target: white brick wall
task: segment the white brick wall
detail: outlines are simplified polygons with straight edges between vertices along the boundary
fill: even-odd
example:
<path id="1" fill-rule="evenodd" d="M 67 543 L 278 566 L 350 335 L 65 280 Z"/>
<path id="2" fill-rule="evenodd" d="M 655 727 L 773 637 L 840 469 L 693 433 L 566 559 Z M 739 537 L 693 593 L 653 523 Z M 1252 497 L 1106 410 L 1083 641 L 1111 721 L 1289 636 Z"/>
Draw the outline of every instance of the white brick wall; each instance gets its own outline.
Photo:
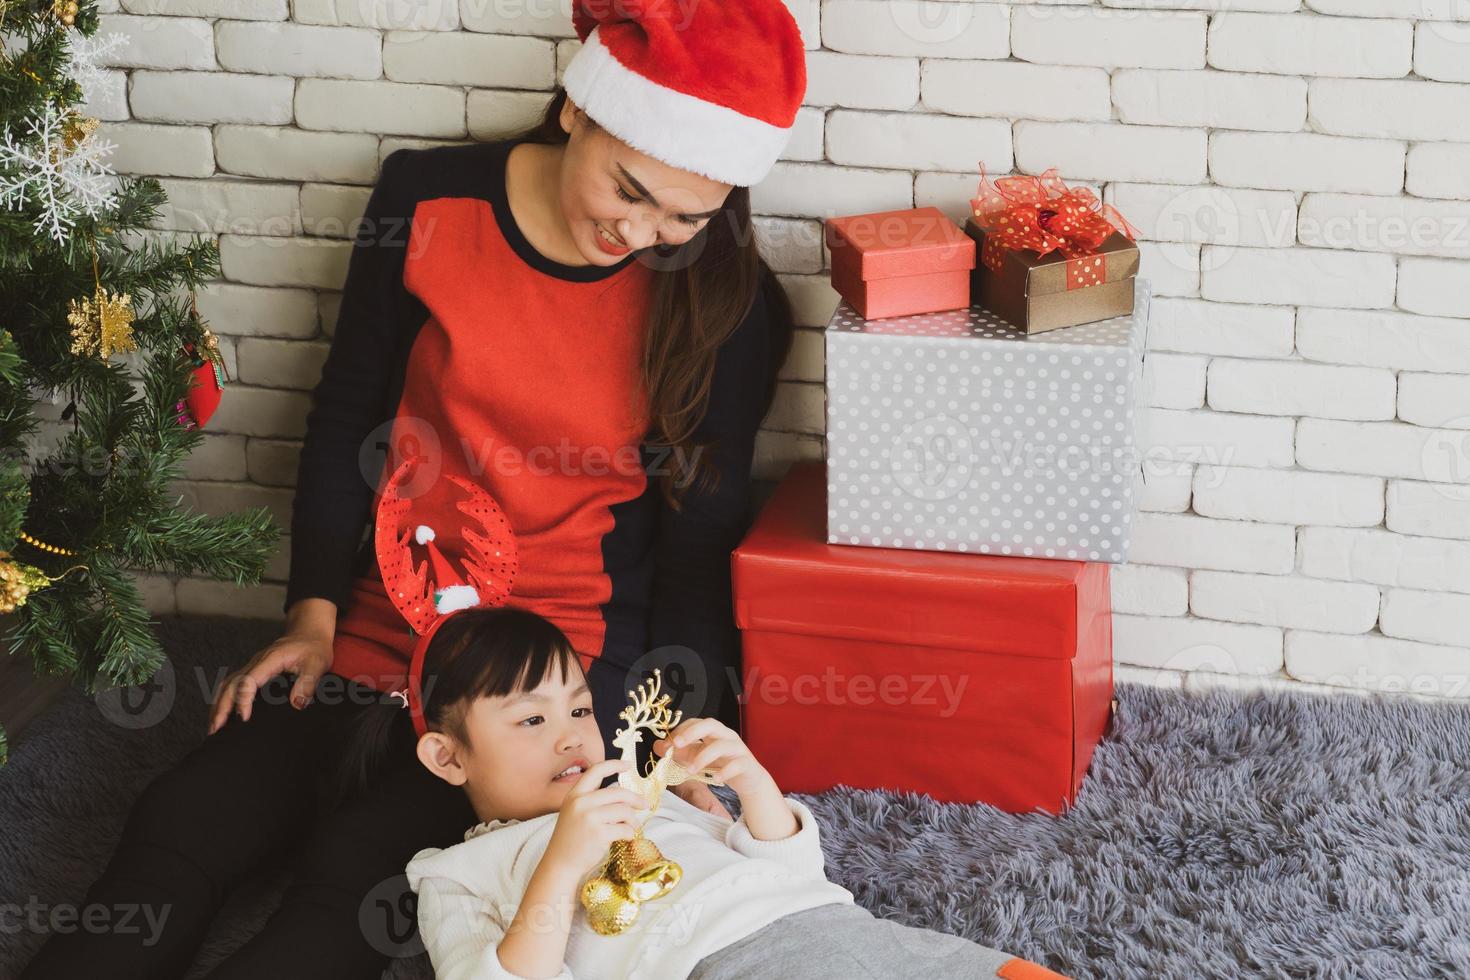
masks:
<path id="1" fill-rule="evenodd" d="M 917 0 L 788 0 L 809 51 L 809 94 L 784 158 L 752 195 L 762 247 L 790 290 L 800 329 L 757 446 L 757 476 L 774 481 L 793 460 L 822 458 L 825 415 L 822 329 L 834 305 L 822 218 L 932 203 L 962 222 L 982 159 L 990 173 L 1038 173 L 1051 166 L 1118 206 L 1141 231 L 1142 274 L 1153 282 L 1151 467 L 1130 564 L 1113 568 L 1117 677 L 1191 688 L 1243 684 L 1470 697 L 1470 108 L 1470 28 L 1453 5 L 1364 0 L 1247 0 L 1222 13 L 1208 0 L 1063 4 L 921 2 Z M 163 177 L 171 198 L 159 232 L 216 236 L 224 275 L 200 297 L 201 309 L 220 334 L 235 382 L 179 489 L 204 510 L 264 503 L 286 520 L 307 400 L 330 341 L 351 229 L 387 153 L 399 146 L 495 137 L 534 120 L 576 45 L 566 4 L 415 3 L 410 0 L 122 0 L 104 7 L 103 28 L 131 36 L 88 95 L 120 170 Z M 277 614 L 287 567 L 283 548 L 261 589 L 238 591 L 215 582 L 149 580 L 147 593 L 159 610 Z"/>

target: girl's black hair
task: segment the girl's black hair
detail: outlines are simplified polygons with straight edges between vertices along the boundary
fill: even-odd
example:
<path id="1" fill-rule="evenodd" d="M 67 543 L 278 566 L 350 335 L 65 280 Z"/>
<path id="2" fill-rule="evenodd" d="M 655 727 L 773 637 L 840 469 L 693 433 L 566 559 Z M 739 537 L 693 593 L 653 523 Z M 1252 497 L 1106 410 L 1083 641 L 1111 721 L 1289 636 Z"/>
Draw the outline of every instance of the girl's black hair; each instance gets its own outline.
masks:
<path id="1" fill-rule="evenodd" d="M 469 706 L 480 697 L 507 696 L 535 689 L 559 667 L 563 682 L 582 674 L 581 662 L 564 632 L 548 619 L 536 613 L 507 606 L 460 609 L 440 625 L 425 652 L 421 675 L 425 720 L 428 730 L 445 732 L 462 744 L 470 742 L 465 721 Z M 330 794 L 332 807 L 365 791 L 388 763 L 420 765 L 411 755 L 416 739 L 410 713 L 399 698 L 383 695 L 379 703 L 363 709 L 350 723 Z M 395 752 L 409 757 L 393 759 Z"/>

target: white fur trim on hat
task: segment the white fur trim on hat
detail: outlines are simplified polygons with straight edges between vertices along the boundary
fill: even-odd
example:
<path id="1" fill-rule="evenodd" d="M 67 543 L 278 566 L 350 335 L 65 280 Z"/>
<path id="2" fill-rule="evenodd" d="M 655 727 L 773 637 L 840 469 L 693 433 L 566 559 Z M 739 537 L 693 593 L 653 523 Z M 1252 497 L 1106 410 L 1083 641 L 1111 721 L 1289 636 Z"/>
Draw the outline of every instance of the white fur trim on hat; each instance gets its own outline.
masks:
<path id="1" fill-rule="evenodd" d="M 730 185 L 750 186 L 765 178 L 787 144 L 792 129 L 782 128 L 725 107 L 664 87 L 622 65 L 600 41 L 598 28 L 592 31 L 564 71 L 564 86 L 569 98 L 608 132 L 642 152 L 679 169 L 687 170 Z"/>
<path id="2" fill-rule="evenodd" d="M 479 602 L 478 594 L 472 586 L 466 585 L 451 585 L 437 592 L 435 608 L 441 615 L 476 606 Z"/>

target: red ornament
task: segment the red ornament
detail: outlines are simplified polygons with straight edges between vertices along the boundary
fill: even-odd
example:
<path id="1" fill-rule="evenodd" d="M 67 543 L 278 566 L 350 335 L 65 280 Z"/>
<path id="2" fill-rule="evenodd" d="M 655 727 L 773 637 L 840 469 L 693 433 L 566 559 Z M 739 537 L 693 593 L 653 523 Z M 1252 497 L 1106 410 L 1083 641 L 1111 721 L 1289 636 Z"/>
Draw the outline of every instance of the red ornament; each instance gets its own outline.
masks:
<path id="1" fill-rule="evenodd" d="M 221 367 L 213 360 L 199 355 L 192 343 L 185 343 L 184 352 L 194 365 L 191 375 L 190 387 L 185 398 L 176 405 L 179 423 L 187 427 L 203 427 L 215 411 L 221 401 L 224 383 Z"/>

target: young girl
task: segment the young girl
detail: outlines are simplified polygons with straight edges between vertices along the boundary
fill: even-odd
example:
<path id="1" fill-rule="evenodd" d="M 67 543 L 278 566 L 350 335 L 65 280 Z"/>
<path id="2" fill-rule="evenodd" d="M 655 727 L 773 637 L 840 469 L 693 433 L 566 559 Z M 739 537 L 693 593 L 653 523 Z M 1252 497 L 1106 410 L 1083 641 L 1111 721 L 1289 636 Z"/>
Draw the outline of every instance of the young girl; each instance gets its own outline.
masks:
<path id="1" fill-rule="evenodd" d="M 83 903 L 168 910 L 160 933 L 76 929 L 51 936 L 24 977 L 48 980 L 95 976 L 100 962 L 115 980 L 185 976 L 213 918 L 237 886 L 266 867 L 286 863 L 293 875 L 279 907 L 260 931 L 210 974 L 211 978 L 374 977 L 397 951 L 398 922 L 364 923 L 398 908 L 409 894 L 401 870 L 418 849 L 457 840 L 473 813 L 463 793 L 435 778 L 414 758 L 412 732 L 394 746 L 396 760 L 353 797 L 334 800 L 321 791 L 354 720 L 402 687 L 414 635 L 389 601 L 374 563 L 373 496 L 399 459 L 418 452 L 431 459 L 414 491 L 447 559 L 461 561 L 473 521 L 458 508 L 457 478 L 470 478 L 495 496 L 522 537 L 515 601 L 555 622 L 574 644 L 603 717 L 616 717 L 631 669 L 672 652 L 706 683 L 680 706 L 736 722 L 738 704 L 728 680 L 740 654 L 731 612 L 728 560 L 746 525 L 754 442 L 792 338 L 790 303 L 753 239 L 749 193 L 780 157 L 805 93 L 804 46 L 782 0 L 625 3 L 577 0 L 572 11 L 579 47 L 537 126 L 500 140 L 381 150 L 368 134 L 349 138 L 355 168 L 380 170 L 352 243 L 315 242 L 311 253 L 347 263 L 342 295 L 319 297 L 332 342 L 306 418 L 293 506 L 283 634 L 215 689 L 207 735 L 177 766 L 154 779 L 134 802 L 115 852 Z M 282 155 L 277 173 L 284 180 L 319 180 L 316 162 Z M 498 118 L 508 94 L 445 86 L 435 98 L 483 97 Z M 712 811 L 724 808 L 702 783 L 675 790 Z"/>
<path id="2" fill-rule="evenodd" d="M 418 925 L 439 980 L 646 978 L 650 980 L 722 980 L 884 977 L 1007 978 L 1029 980 L 1060 976 L 1037 964 L 954 936 L 876 918 L 855 903 L 852 893 L 826 879 L 817 822 L 807 805 L 785 796 L 736 733 L 711 717 L 687 719 L 651 748 L 698 772 L 710 771 L 741 800 L 738 821 L 705 812 L 665 790 L 651 815 L 642 798 L 617 784 L 598 788 L 629 764 L 606 756 L 586 677 L 568 639 L 553 623 L 521 609 L 480 607 L 447 616 L 422 653 L 419 760 L 434 776 L 464 791 L 478 818 L 454 847 L 421 849 L 406 866 L 408 881 L 418 896 Z M 630 838 L 641 823 L 644 835 L 683 870 L 671 893 L 643 903 L 629 928 L 612 936 L 592 931 L 579 898 L 582 883 L 601 863 L 612 841 Z M 406 724 L 406 711 L 388 709 L 370 720 L 381 731 Z"/>

